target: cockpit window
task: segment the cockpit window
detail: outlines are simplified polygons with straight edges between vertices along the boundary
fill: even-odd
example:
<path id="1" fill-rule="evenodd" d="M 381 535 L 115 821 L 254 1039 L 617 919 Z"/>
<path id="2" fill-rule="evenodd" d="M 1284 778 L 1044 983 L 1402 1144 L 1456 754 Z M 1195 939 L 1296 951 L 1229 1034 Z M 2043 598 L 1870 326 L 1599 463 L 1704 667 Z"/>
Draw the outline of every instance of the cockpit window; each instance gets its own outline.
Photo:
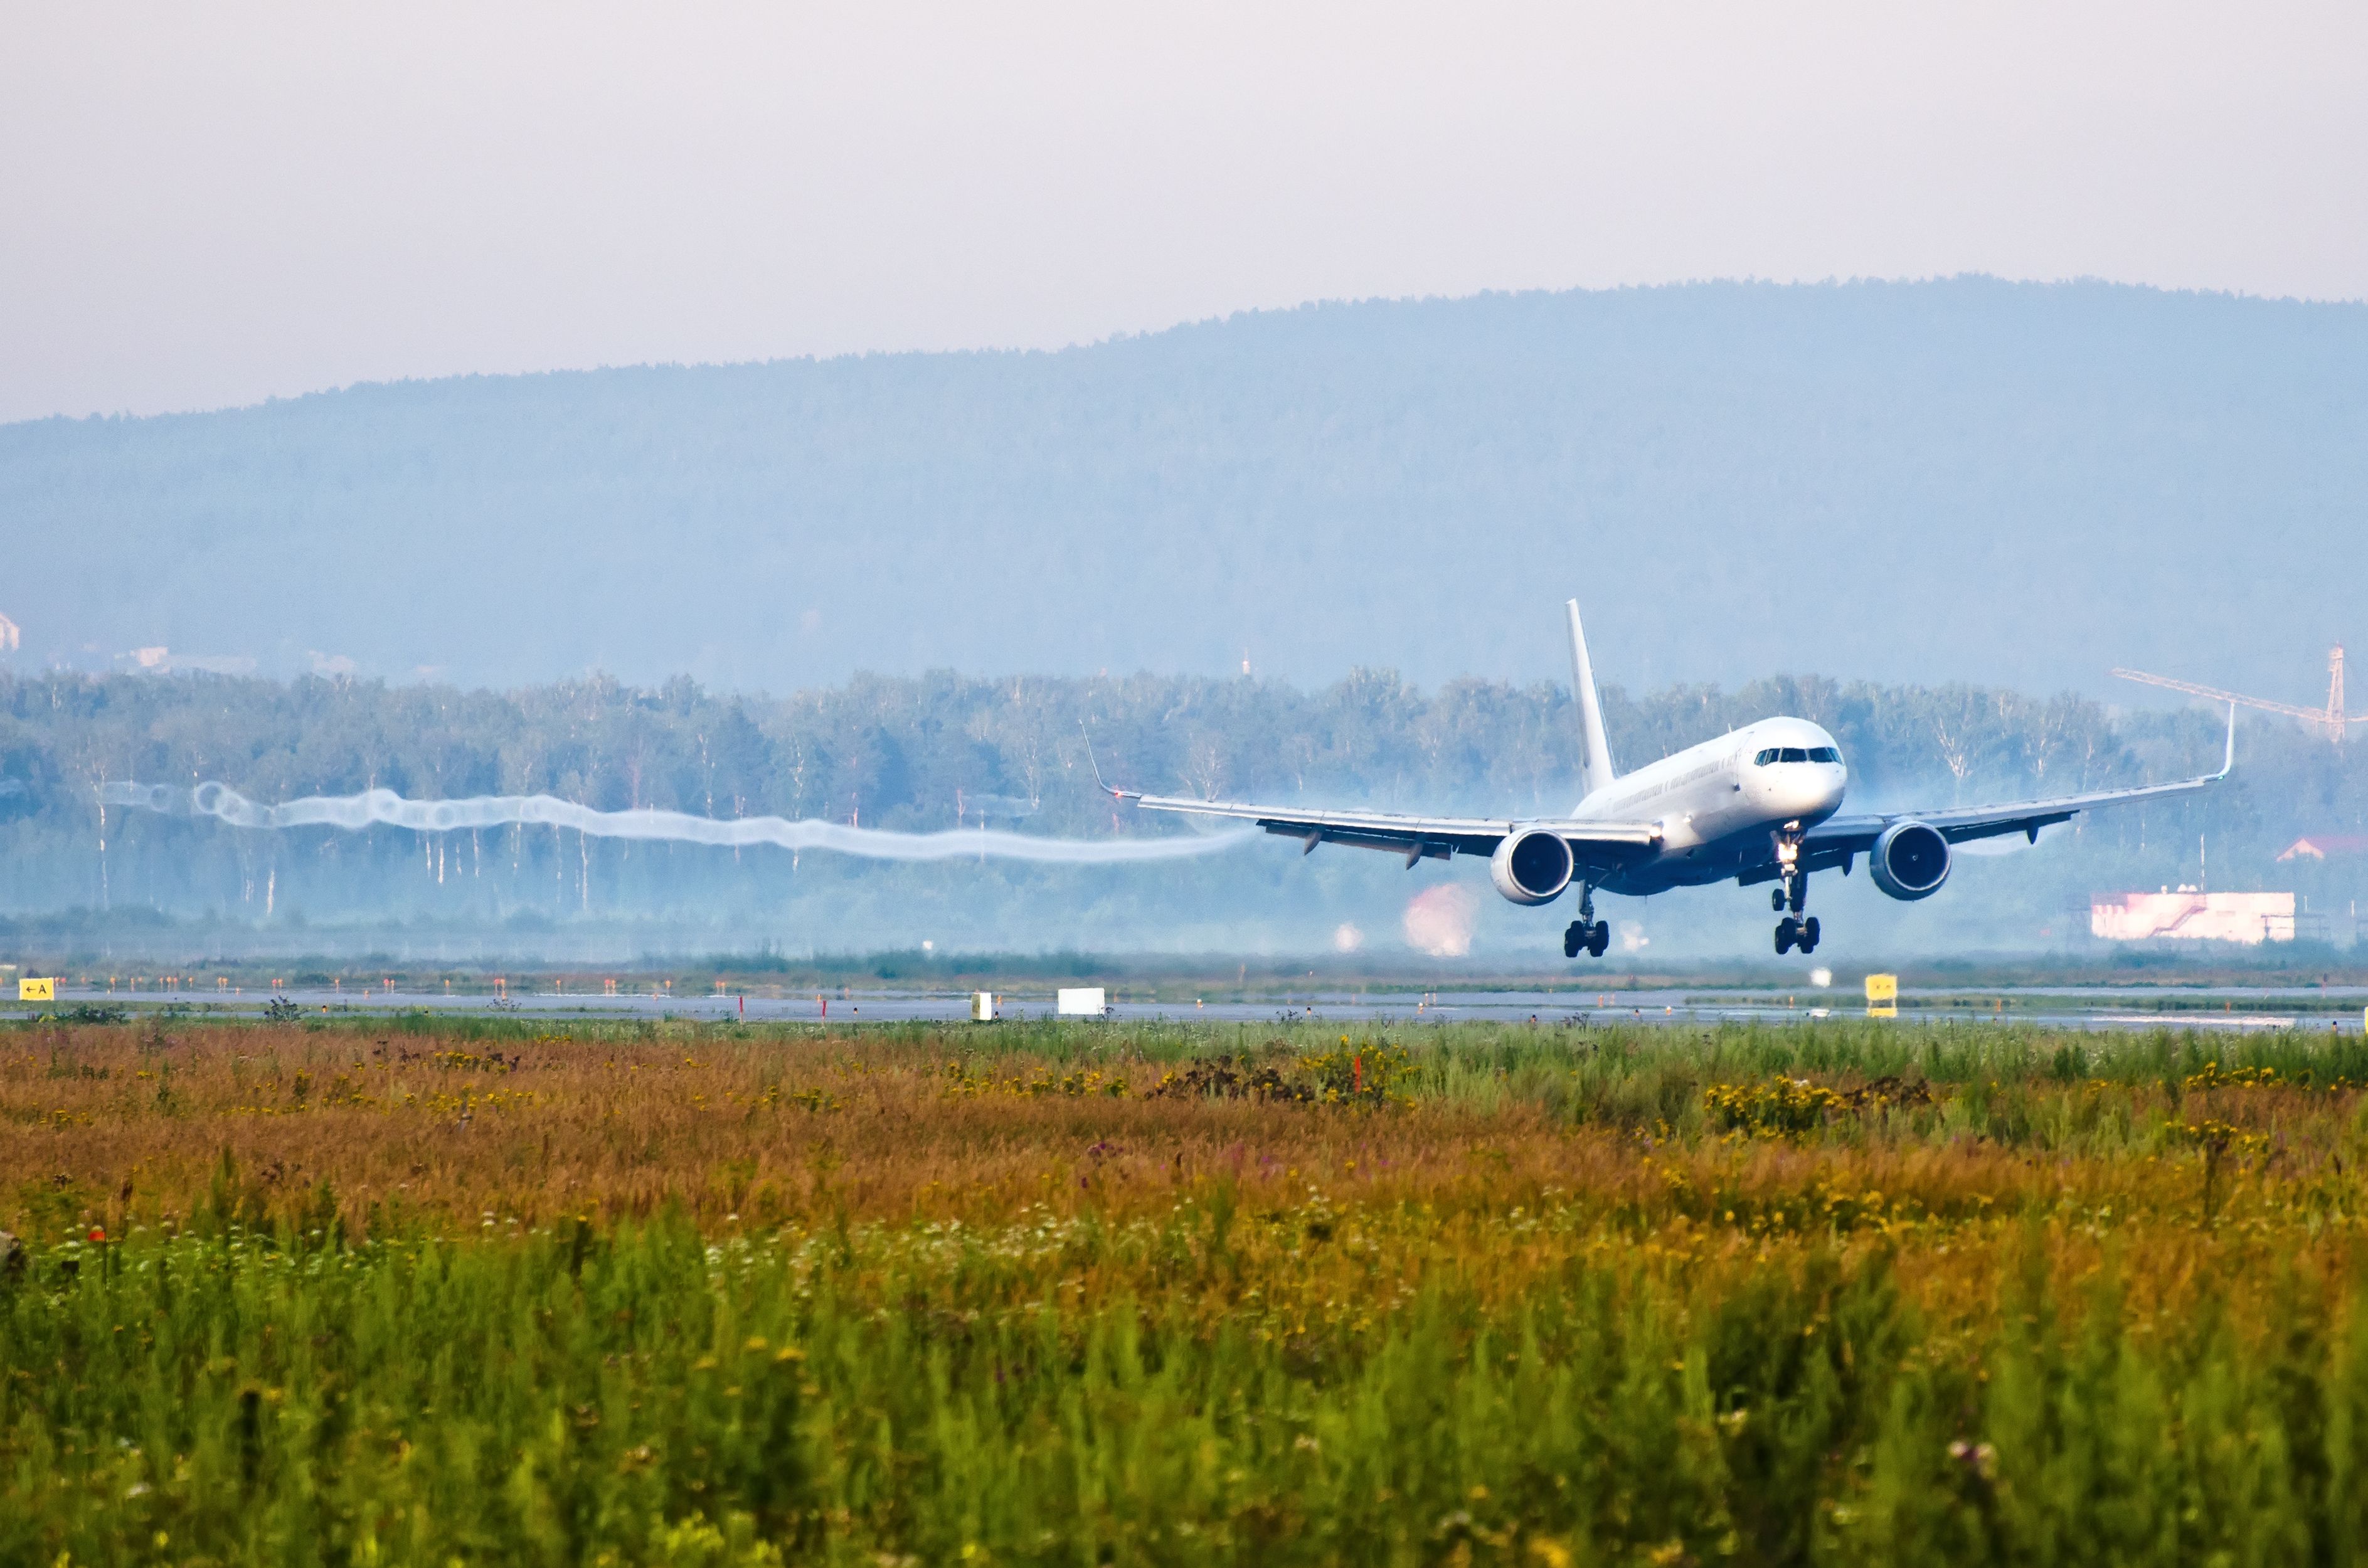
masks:
<path id="1" fill-rule="evenodd" d="M 1758 752 L 1753 760 L 1755 766 L 1767 766 L 1772 763 L 1816 763 L 1838 764 L 1841 761 L 1837 748 L 1830 746 L 1819 746 L 1812 748 L 1792 747 L 1769 747 Z"/>

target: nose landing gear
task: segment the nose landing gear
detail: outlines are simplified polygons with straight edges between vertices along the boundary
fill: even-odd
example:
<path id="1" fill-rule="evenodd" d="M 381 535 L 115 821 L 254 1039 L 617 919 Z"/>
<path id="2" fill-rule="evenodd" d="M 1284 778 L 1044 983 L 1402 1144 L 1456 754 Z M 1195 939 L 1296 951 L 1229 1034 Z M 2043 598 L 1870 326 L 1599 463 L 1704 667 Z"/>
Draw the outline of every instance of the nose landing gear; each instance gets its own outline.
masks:
<path id="1" fill-rule="evenodd" d="M 1567 926 L 1564 938 L 1565 958 L 1575 958 L 1583 950 L 1597 958 L 1602 957 L 1608 949 L 1610 935 L 1609 923 L 1594 920 L 1591 888 L 1581 886 L 1579 919 Z"/>
<path id="2" fill-rule="evenodd" d="M 1781 956 L 1796 947 L 1804 956 L 1815 951 L 1820 938 L 1819 922 L 1816 916 L 1802 918 L 1788 915 L 1778 923 L 1774 936 L 1775 950 Z"/>
<path id="3" fill-rule="evenodd" d="M 1774 932 L 1775 951 L 1781 956 L 1797 948 L 1803 955 L 1814 953 L 1822 935 L 1817 918 L 1804 915 L 1808 876 L 1800 867 L 1797 824 L 1787 824 L 1787 831 L 1777 835 L 1776 857 L 1782 879 L 1781 886 L 1771 891 L 1771 909 L 1783 915 Z"/>

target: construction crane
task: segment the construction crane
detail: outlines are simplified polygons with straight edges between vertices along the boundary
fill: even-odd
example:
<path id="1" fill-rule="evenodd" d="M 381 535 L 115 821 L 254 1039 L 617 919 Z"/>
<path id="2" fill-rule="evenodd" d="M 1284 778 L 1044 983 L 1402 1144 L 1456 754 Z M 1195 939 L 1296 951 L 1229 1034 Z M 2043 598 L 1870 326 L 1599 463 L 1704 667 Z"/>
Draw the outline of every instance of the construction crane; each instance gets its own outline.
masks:
<path id="1" fill-rule="evenodd" d="M 2340 643 L 2331 648 L 2329 655 L 2330 684 L 2326 707 L 2319 709 L 2255 698 L 2154 674 L 2118 667 L 2110 672 L 2112 676 L 2224 702 L 2233 703 L 2297 718 L 2322 728 L 2335 744 L 2343 743 L 2348 722 L 2368 722 L 2368 715 L 2348 717 L 2345 711 L 2344 648 Z"/>

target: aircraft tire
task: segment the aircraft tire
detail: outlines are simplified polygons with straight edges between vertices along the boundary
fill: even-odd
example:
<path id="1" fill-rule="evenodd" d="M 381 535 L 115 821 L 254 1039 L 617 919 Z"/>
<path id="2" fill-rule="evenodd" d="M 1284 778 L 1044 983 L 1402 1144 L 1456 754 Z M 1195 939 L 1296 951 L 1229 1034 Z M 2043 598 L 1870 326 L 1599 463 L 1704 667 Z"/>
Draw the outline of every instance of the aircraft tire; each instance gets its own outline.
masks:
<path id="1" fill-rule="evenodd" d="M 1599 921 L 1594 924 L 1586 945 L 1590 955 L 1600 959 L 1608 949 L 1610 938 L 1610 928 L 1607 921 Z"/>
<path id="2" fill-rule="evenodd" d="M 1805 955 L 1815 951 L 1821 938 L 1820 926 L 1816 917 L 1811 916 L 1803 922 L 1799 942 L 1799 950 Z"/>
<path id="3" fill-rule="evenodd" d="M 1587 942 L 1587 938 L 1583 934 L 1587 928 L 1577 922 L 1573 922 L 1566 928 L 1563 941 L 1563 949 L 1566 959 L 1575 959 Z"/>
<path id="4" fill-rule="evenodd" d="M 1777 924 L 1774 935 L 1775 952 L 1781 956 L 1790 952 L 1794 943 L 1799 930 L 1793 919 L 1789 916 Z"/>

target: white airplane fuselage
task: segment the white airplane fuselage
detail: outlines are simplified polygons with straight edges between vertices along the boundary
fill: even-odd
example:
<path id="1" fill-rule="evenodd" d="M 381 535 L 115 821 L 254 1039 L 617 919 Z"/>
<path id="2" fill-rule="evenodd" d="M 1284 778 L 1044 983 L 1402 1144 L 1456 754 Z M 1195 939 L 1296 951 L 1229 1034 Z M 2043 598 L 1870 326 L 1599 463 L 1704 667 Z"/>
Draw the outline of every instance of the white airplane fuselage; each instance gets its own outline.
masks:
<path id="1" fill-rule="evenodd" d="M 1815 722 L 1779 716 L 1758 722 L 1639 768 L 1590 793 L 1572 811 L 1574 820 L 1654 822 L 1663 835 L 1656 853 L 1607 876 L 1598 884 L 1606 892 L 1637 895 L 1732 879 L 1744 869 L 1770 863 L 1779 834 L 1798 834 L 1836 813 L 1845 795 L 1849 773 L 1832 736 Z"/>

